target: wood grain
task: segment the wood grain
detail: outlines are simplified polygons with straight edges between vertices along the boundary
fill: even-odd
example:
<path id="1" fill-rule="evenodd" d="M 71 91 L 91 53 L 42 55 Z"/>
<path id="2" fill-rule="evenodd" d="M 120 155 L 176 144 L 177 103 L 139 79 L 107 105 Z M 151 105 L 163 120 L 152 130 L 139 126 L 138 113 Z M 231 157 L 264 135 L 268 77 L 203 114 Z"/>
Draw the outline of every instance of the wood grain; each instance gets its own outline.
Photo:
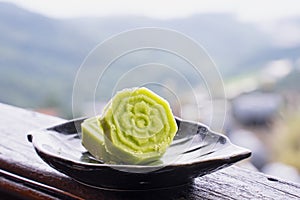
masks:
<path id="1" fill-rule="evenodd" d="M 38 199 L 43 196 L 46 199 L 149 199 L 300 199 L 300 185 L 281 180 L 256 172 L 233 166 L 205 176 L 197 178 L 194 182 L 180 187 L 169 189 L 138 192 L 120 192 L 100 190 L 83 185 L 78 183 L 67 176 L 55 170 L 43 162 L 36 154 L 31 144 L 27 140 L 26 136 L 29 131 L 45 127 L 64 122 L 65 120 L 10 106 L 0 103 L 0 190 L 29 199 Z"/>

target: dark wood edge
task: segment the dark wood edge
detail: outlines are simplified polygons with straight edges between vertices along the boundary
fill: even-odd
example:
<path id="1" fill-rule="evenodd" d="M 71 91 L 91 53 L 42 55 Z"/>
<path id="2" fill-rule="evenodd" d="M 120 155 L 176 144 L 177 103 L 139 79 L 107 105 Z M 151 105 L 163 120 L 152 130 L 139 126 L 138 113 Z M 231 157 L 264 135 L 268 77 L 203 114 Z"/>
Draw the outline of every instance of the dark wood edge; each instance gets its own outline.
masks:
<path id="1" fill-rule="evenodd" d="M 0 188 L 5 189 L 6 192 L 11 191 L 12 191 L 17 194 L 16 195 L 21 197 L 24 198 L 26 197 L 30 199 L 58 199 L 56 198 L 63 199 L 75 199 L 82 200 L 82 198 L 56 188 L 45 184 L 40 183 L 10 172 L 0 169 L 0 177 L 2 177 L 2 180 L 0 182 Z"/>

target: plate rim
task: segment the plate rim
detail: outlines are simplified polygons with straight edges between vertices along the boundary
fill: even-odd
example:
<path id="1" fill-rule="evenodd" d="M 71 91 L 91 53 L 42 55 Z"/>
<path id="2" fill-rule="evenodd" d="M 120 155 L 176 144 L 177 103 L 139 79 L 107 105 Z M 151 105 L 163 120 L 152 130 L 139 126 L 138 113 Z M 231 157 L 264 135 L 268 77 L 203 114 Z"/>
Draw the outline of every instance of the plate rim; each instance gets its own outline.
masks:
<path id="1" fill-rule="evenodd" d="M 120 164 L 98 163 L 88 163 L 75 160 L 46 150 L 40 147 L 39 143 L 36 141 L 34 136 L 38 134 L 44 134 L 48 131 L 54 131 L 55 127 L 61 126 L 72 123 L 74 124 L 79 121 L 83 121 L 86 117 L 82 118 L 77 118 L 70 120 L 64 122 L 56 125 L 28 132 L 27 137 L 28 141 L 31 142 L 36 152 L 39 154 L 38 151 L 57 159 L 66 161 L 74 163 L 77 165 L 95 168 L 100 167 L 121 168 L 143 169 L 154 168 L 174 167 L 193 165 L 214 161 L 223 160 L 227 160 L 229 161 L 237 157 L 237 161 L 232 162 L 234 163 L 244 159 L 250 157 L 252 153 L 249 149 L 233 144 L 227 136 L 216 132 L 211 130 L 208 126 L 202 123 L 189 120 L 183 120 L 177 117 L 176 118 L 183 122 L 186 122 L 195 124 L 200 125 L 206 128 L 209 133 L 225 139 L 227 143 L 225 148 L 232 148 L 239 151 L 238 152 L 231 154 L 226 157 L 218 156 L 214 157 L 210 157 L 206 159 L 200 160 L 195 160 L 191 162 L 185 163 L 179 163 L 161 164 L 152 166 L 150 165 L 142 165 Z"/>

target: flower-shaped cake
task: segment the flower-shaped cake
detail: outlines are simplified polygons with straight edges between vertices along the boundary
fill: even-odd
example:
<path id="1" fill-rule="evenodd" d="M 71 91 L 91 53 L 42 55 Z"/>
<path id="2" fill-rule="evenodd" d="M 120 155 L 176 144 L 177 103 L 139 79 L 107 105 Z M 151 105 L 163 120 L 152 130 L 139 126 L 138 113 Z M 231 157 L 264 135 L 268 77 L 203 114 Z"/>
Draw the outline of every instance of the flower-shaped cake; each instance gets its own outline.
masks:
<path id="1" fill-rule="evenodd" d="M 132 89 L 126 89 L 117 93 L 106 107 L 105 111 L 100 119 L 100 124 L 102 125 L 104 132 L 104 140 L 107 151 L 112 154 L 124 163 L 139 164 L 149 162 L 160 158 L 165 152 L 167 148 L 171 143 L 177 131 L 177 125 L 168 102 L 151 91 L 145 88 L 134 88 Z"/>

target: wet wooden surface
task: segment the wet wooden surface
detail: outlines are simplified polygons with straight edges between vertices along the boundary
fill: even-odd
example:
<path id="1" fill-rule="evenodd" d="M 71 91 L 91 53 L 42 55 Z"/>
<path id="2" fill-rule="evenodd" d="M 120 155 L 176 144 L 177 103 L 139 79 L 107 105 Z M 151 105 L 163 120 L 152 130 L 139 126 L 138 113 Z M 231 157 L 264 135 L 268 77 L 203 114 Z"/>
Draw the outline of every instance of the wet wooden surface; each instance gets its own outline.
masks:
<path id="1" fill-rule="evenodd" d="M 32 130 L 50 126 L 63 122 L 65 120 L 62 119 L 40 114 L 0 103 L 0 195 L 1 199 L 9 199 L 13 198 L 18 199 L 300 199 L 300 185 L 294 183 L 288 182 L 256 172 L 233 166 L 205 176 L 195 179 L 193 183 L 179 187 L 171 189 L 137 192 L 122 192 L 108 191 L 92 188 L 78 183 L 67 176 L 53 169 L 42 161 L 37 155 L 26 137 L 28 132 Z"/>

